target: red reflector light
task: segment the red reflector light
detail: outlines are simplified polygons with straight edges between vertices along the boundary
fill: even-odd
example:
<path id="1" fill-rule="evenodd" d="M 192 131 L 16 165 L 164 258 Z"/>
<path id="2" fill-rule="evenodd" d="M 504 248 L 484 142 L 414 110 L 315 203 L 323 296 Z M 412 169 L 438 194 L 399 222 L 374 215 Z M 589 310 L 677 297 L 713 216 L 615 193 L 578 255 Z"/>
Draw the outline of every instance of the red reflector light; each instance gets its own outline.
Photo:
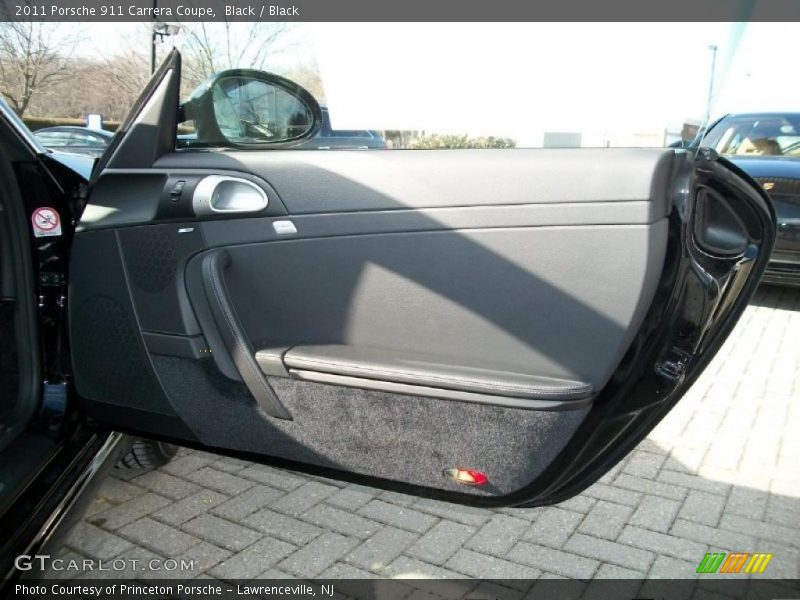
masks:
<path id="1" fill-rule="evenodd" d="M 488 478 L 484 473 L 472 469 L 454 468 L 446 469 L 443 474 L 459 483 L 467 485 L 481 486 L 488 483 Z"/>

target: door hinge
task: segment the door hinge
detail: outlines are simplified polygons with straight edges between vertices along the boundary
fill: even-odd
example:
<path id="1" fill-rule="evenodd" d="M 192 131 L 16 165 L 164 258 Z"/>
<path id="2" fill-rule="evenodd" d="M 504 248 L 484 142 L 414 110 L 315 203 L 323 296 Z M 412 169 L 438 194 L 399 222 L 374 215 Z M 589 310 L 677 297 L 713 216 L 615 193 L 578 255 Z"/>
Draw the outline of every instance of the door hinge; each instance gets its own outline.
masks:
<path id="1" fill-rule="evenodd" d="M 59 272 L 49 271 L 44 271 L 40 273 L 39 280 L 40 284 L 44 287 L 55 287 L 64 285 L 65 280 L 63 274 Z"/>
<path id="2" fill-rule="evenodd" d="M 38 305 L 40 309 L 47 309 L 51 307 L 57 309 L 64 309 L 66 302 L 66 294 L 65 296 L 66 280 L 62 273 L 51 271 L 42 271 L 39 276 L 39 284 Z"/>

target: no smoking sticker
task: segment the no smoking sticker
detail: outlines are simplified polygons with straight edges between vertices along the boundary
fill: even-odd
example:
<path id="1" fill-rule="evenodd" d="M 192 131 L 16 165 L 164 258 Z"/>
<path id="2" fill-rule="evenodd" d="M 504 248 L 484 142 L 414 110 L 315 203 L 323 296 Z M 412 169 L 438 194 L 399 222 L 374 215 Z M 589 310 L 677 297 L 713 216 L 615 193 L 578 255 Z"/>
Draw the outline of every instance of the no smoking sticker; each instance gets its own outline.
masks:
<path id="1" fill-rule="evenodd" d="M 59 215 L 55 209 L 48 207 L 40 207 L 34 211 L 32 217 L 33 233 L 36 238 L 54 236 L 60 236 L 62 233 L 61 224 Z"/>

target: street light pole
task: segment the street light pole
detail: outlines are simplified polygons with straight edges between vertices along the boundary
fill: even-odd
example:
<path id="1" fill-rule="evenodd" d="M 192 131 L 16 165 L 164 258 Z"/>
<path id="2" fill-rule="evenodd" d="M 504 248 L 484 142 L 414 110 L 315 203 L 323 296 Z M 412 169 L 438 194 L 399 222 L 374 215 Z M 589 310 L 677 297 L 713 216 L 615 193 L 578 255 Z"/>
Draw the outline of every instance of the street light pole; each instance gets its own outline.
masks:
<path id="1" fill-rule="evenodd" d="M 163 42 L 165 37 L 174 36 L 179 34 L 181 27 L 177 25 L 173 25 L 166 23 L 162 23 L 156 20 L 155 19 L 152 27 L 151 50 L 151 75 L 155 72 L 156 68 L 157 50 L 157 41 Z M 154 8 L 156 8 L 157 0 L 154 0 Z"/>
<path id="2" fill-rule="evenodd" d="M 151 76 L 155 72 L 156 66 L 156 47 L 157 35 L 155 31 L 152 32 L 151 47 L 151 57 L 150 66 Z"/>
<path id="3" fill-rule="evenodd" d="M 716 57 L 718 48 L 718 46 L 713 44 L 708 46 L 708 48 L 712 53 L 711 68 L 710 75 L 708 96 L 707 101 L 705 123 L 707 128 L 711 115 L 711 107 L 714 89 Z"/>
<path id="4" fill-rule="evenodd" d="M 157 0 L 153 0 L 153 18 L 154 22 L 151 28 L 151 63 L 150 65 L 151 75 L 155 72 L 156 66 L 156 44 L 157 38 L 156 25 L 157 4 Z"/>

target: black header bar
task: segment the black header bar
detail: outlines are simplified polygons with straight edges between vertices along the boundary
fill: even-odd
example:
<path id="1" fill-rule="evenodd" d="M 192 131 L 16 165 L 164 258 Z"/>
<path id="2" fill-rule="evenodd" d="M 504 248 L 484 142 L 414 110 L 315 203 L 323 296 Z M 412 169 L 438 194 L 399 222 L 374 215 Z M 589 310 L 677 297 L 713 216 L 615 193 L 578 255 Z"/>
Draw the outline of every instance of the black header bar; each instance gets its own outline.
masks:
<path id="1" fill-rule="evenodd" d="M 0 0 L 1 21 L 27 20 L 60 22 L 69 21 L 111 22 L 118 21 L 222 21 L 387 22 L 501 22 L 505 21 L 624 22 L 650 21 L 677 22 L 800 21 L 800 1 L 796 0 L 154 0 Z"/>

